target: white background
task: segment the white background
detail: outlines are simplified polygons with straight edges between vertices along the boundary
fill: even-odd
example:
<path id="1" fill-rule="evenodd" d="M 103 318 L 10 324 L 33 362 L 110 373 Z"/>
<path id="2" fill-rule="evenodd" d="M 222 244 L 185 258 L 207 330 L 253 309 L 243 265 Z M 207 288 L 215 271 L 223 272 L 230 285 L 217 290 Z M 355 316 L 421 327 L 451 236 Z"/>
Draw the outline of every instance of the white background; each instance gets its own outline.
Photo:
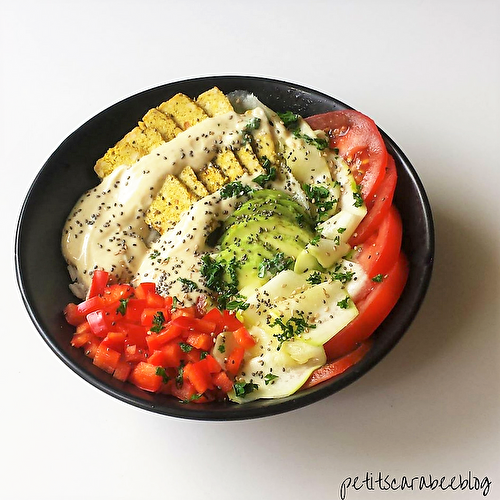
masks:
<path id="1" fill-rule="evenodd" d="M 487 498 L 500 498 L 500 302 L 499 154 L 500 136 L 500 1 L 443 1 L 216 1 L 21 1 L 0 1 L 0 75 L 2 187 L 1 206 L 2 261 L 6 270 L 2 302 L 1 355 L 0 497 L 7 499 L 129 499 L 136 498 L 235 499 L 338 499 L 342 480 L 369 472 L 397 478 L 431 474 L 437 478 L 469 473 L 493 481 Z M 287 414 L 253 421 L 206 423 L 164 417 L 131 407 L 93 388 L 64 366 L 43 342 L 25 312 L 15 281 L 13 253 L 15 227 L 22 201 L 38 170 L 65 137 L 100 110 L 143 89 L 185 78 L 218 74 L 259 75 L 300 83 L 329 94 L 368 114 L 398 143 L 417 169 L 430 197 L 435 218 L 437 241 L 434 277 L 422 309 L 403 340 L 374 370 L 351 386 L 324 401 Z M 387 492 L 350 489 L 349 499 L 480 499 L 481 491 L 439 491 Z"/>

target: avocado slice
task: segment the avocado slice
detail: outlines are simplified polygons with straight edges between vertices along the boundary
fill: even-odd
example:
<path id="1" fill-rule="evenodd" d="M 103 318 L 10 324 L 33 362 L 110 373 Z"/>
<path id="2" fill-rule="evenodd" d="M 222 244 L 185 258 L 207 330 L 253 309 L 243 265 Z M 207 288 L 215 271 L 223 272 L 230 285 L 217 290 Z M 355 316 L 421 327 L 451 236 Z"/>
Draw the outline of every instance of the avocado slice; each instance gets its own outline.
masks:
<path id="1" fill-rule="evenodd" d="M 215 259 L 229 261 L 234 259 L 238 264 L 237 273 L 239 290 L 262 286 L 273 276 L 272 272 L 263 271 L 261 266 L 266 261 L 283 260 L 277 264 L 287 267 L 293 264 L 297 257 L 314 236 L 313 222 L 307 211 L 287 194 L 281 191 L 264 189 L 253 192 L 251 198 L 240 206 L 225 222 L 223 226 L 223 233 L 218 242 L 219 252 Z"/>

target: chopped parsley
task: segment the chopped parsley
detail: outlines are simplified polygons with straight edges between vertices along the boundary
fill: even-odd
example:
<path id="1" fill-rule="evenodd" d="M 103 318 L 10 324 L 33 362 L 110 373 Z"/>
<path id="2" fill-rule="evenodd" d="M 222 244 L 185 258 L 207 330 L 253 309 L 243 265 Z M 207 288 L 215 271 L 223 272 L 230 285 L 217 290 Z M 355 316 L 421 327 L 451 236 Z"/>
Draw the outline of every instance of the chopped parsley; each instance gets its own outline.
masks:
<path id="1" fill-rule="evenodd" d="M 179 388 L 183 386 L 184 363 L 184 361 L 181 360 L 181 363 L 179 367 L 178 368 L 177 374 L 175 379 L 176 385 Z"/>
<path id="2" fill-rule="evenodd" d="M 155 250 L 149 254 L 149 258 L 153 260 L 159 257 L 160 256 L 160 252 L 157 250 Z"/>
<path id="3" fill-rule="evenodd" d="M 295 137 L 303 140 L 307 143 L 315 146 L 318 150 L 322 151 L 328 147 L 328 140 L 320 138 L 317 138 L 311 137 L 305 134 L 301 133 L 299 129 L 297 129 L 293 132 Z"/>
<path id="4" fill-rule="evenodd" d="M 275 166 L 273 166 L 268 158 L 265 158 L 262 166 L 266 172 L 265 174 L 261 174 L 254 178 L 253 181 L 262 187 L 265 187 L 266 183 L 269 182 L 274 181 L 276 178 L 277 171 Z"/>
<path id="5" fill-rule="evenodd" d="M 343 285 L 344 284 L 352 280 L 355 274 L 356 273 L 348 271 L 344 272 L 335 271 L 331 273 L 332 278 L 336 281 L 340 281 Z"/>
<path id="6" fill-rule="evenodd" d="M 291 257 L 285 256 L 284 252 L 278 252 L 273 258 L 269 259 L 266 258 L 262 260 L 258 267 L 258 277 L 263 278 L 268 274 L 274 276 L 280 272 L 287 269 L 292 269 L 295 260 Z"/>
<path id="7" fill-rule="evenodd" d="M 307 279 L 306 281 L 311 284 L 313 285 L 322 283 L 324 280 L 324 276 L 318 271 L 314 271 Z"/>
<path id="8" fill-rule="evenodd" d="M 372 278 L 372 281 L 378 283 L 382 282 L 384 278 L 384 275 L 382 274 L 378 274 Z"/>
<path id="9" fill-rule="evenodd" d="M 345 227 L 341 227 L 337 229 L 337 231 L 339 234 L 343 234 L 346 230 L 346 228 Z"/>
<path id="10" fill-rule="evenodd" d="M 265 385 L 273 384 L 272 383 L 280 376 L 275 375 L 271 373 L 269 373 L 264 377 Z"/>
<path id="11" fill-rule="evenodd" d="M 162 377 L 162 382 L 166 384 L 170 379 L 170 378 L 167 374 L 165 368 L 158 366 L 155 373 L 158 376 Z"/>
<path id="12" fill-rule="evenodd" d="M 235 395 L 239 397 L 244 397 L 254 391 L 258 389 L 258 385 L 254 383 L 250 382 L 246 382 L 242 381 L 244 382 L 236 382 L 233 384 L 233 388 L 235 392 Z"/>
<path id="13" fill-rule="evenodd" d="M 353 197 L 354 201 L 353 206 L 357 208 L 358 208 L 362 207 L 364 203 L 363 199 L 361 195 L 361 186 L 357 185 L 356 184 L 356 188 L 353 193 Z"/>
<path id="14" fill-rule="evenodd" d="M 216 260 L 207 254 L 202 257 L 202 264 L 200 272 L 204 279 L 207 287 L 217 294 L 217 300 L 219 308 L 232 310 L 241 309 L 245 309 L 249 306 L 245 304 L 245 298 L 239 294 L 238 286 L 239 282 L 237 272 L 239 264 L 234 256 L 229 262 L 225 260 Z"/>
<path id="15" fill-rule="evenodd" d="M 237 196 L 237 197 L 249 194 L 254 190 L 250 186 L 244 185 L 239 181 L 234 181 L 229 183 L 222 187 L 220 191 L 220 195 L 222 199 L 226 199 L 232 197 Z"/>
<path id="16" fill-rule="evenodd" d="M 120 304 L 116 311 L 118 313 L 122 315 L 123 316 L 126 314 L 128 302 L 129 300 L 128 298 L 126 299 L 120 299 Z"/>
<path id="17" fill-rule="evenodd" d="M 185 403 L 184 404 L 200 399 L 202 396 L 202 394 L 200 394 L 196 393 L 192 395 L 187 399 L 181 400 L 181 403 Z"/>
<path id="18" fill-rule="evenodd" d="M 350 297 L 348 296 L 347 295 L 344 299 L 338 302 L 337 301 L 337 306 L 338 306 L 342 309 L 346 309 L 349 307 L 349 303 Z"/>
<path id="19" fill-rule="evenodd" d="M 225 353 L 225 346 L 224 344 L 220 344 L 218 347 L 218 351 L 221 353 Z"/>
<path id="20" fill-rule="evenodd" d="M 276 318 L 274 322 L 270 324 L 271 327 L 275 326 L 279 326 L 281 329 L 281 333 L 277 334 L 272 335 L 277 338 L 279 342 L 277 350 L 281 350 L 280 349 L 284 341 L 290 340 L 302 334 L 307 330 L 316 328 L 316 325 L 312 324 L 308 324 L 305 319 L 303 313 L 299 313 L 298 316 L 292 316 L 285 322 L 280 318 Z"/>
<path id="21" fill-rule="evenodd" d="M 252 137 L 251 132 L 252 130 L 256 130 L 260 127 L 261 121 L 261 119 L 257 117 L 253 117 L 245 126 L 243 130 L 242 131 L 243 136 L 242 140 L 242 144 L 244 145 L 250 142 L 251 142 Z"/>
<path id="22" fill-rule="evenodd" d="M 277 113 L 279 117 L 287 128 L 296 128 L 298 124 L 297 123 L 300 117 L 299 115 L 294 113 L 291 111 L 287 111 L 282 113 Z"/>
<path id="23" fill-rule="evenodd" d="M 318 231 L 316 235 L 314 236 L 310 242 L 310 244 L 314 246 L 318 246 L 319 243 L 321 238 L 321 231 Z"/>
<path id="24" fill-rule="evenodd" d="M 337 200 L 331 198 L 331 192 L 326 186 L 322 185 L 310 185 L 306 183 L 302 186 L 306 195 L 311 202 L 316 208 L 318 221 L 324 220 L 324 218 L 333 207 Z"/>
<path id="25" fill-rule="evenodd" d="M 150 329 L 150 331 L 154 332 L 155 333 L 159 333 L 162 329 L 165 323 L 165 319 L 164 315 L 162 311 L 157 311 L 153 317 L 152 325 Z"/>
<path id="26" fill-rule="evenodd" d="M 179 345 L 181 349 L 184 353 L 189 353 L 193 348 L 194 347 L 185 342 L 180 342 Z"/>

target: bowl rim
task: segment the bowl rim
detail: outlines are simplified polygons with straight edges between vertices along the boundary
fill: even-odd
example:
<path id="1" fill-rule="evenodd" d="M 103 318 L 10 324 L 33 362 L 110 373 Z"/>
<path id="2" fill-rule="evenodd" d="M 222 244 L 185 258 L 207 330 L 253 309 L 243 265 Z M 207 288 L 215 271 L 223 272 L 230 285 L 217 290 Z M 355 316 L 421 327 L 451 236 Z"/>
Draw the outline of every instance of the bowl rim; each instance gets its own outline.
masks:
<path id="1" fill-rule="evenodd" d="M 404 335 L 418 312 L 427 292 L 432 274 L 435 245 L 434 224 L 430 203 L 422 182 L 413 166 L 401 149 L 383 130 L 379 128 L 386 144 L 397 157 L 397 161 L 408 175 L 419 196 L 425 228 L 427 261 L 423 268 L 410 310 L 403 316 L 403 321 L 398 323 L 397 334 L 391 335 L 391 341 L 380 346 L 376 356 L 366 357 L 333 381 L 328 381 L 306 390 L 300 391 L 283 399 L 271 400 L 258 400 L 259 404 L 247 403 L 243 405 L 214 403 L 206 405 L 192 404 L 165 406 L 120 390 L 112 385 L 99 379 L 75 361 L 67 357 L 56 341 L 51 338 L 42 325 L 36 306 L 27 290 L 21 248 L 23 237 L 23 225 L 29 209 L 32 197 L 43 174 L 51 168 L 53 158 L 60 151 L 79 133 L 100 117 L 110 113 L 119 106 L 122 106 L 149 93 L 163 90 L 167 92 L 190 84 L 203 83 L 210 85 L 230 84 L 245 81 L 260 84 L 284 86 L 325 100 L 341 108 L 349 109 L 353 108 L 339 100 L 324 93 L 305 86 L 278 79 L 253 76 L 223 75 L 191 78 L 156 86 L 129 96 L 109 106 L 87 120 L 64 139 L 46 161 L 33 180 L 23 202 L 16 227 L 14 256 L 16 278 L 23 302 L 34 325 L 46 343 L 59 359 L 78 375 L 95 387 L 125 403 L 163 415 L 193 420 L 218 421 L 244 420 L 275 415 L 310 405 L 335 393 L 351 384 L 369 371 L 391 351 Z"/>

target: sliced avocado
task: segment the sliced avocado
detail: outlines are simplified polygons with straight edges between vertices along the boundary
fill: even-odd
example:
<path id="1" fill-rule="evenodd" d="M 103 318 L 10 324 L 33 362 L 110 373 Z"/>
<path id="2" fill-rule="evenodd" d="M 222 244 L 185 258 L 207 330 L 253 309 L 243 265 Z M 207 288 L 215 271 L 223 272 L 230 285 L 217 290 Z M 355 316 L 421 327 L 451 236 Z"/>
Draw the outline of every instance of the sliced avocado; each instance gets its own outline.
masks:
<path id="1" fill-rule="evenodd" d="M 223 226 L 223 233 L 219 240 L 218 245 L 220 249 L 217 259 L 223 259 L 227 261 L 234 259 L 239 263 L 237 271 L 239 289 L 263 286 L 272 276 L 274 272 L 269 272 L 269 267 L 263 271 L 261 266 L 281 255 L 286 269 L 303 250 L 313 237 L 312 221 L 306 210 L 285 193 L 273 190 L 260 190 L 253 193 L 251 198 L 240 206 L 225 222 Z M 294 260 L 289 264 L 290 259 Z"/>

